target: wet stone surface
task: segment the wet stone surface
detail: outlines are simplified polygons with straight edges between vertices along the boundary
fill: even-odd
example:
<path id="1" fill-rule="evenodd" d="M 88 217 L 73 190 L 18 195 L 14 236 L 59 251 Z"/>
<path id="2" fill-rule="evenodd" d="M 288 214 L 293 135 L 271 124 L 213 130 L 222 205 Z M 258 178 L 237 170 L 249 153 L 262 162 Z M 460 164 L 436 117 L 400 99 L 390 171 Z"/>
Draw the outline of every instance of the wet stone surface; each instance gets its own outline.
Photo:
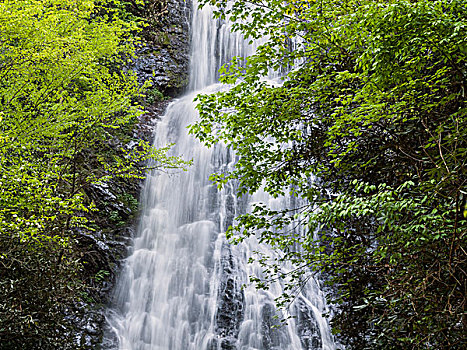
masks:
<path id="1" fill-rule="evenodd" d="M 322 345 L 321 334 L 318 324 L 316 320 L 313 316 L 310 309 L 304 305 L 303 301 L 297 300 L 299 307 L 300 311 L 298 315 L 296 320 L 298 327 L 299 334 L 302 344 L 304 350 L 318 350 L 322 349 Z"/>
<path id="2" fill-rule="evenodd" d="M 168 0 L 163 8 L 160 9 L 158 14 L 153 14 L 150 10 L 151 3 L 144 6 L 149 7 L 143 11 L 148 22 L 148 28 L 143 31 L 143 44 L 137 51 L 137 57 L 130 68 L 136 72 L 138 79 L 141 84 L 149 82 L 151 85 L 151 89 L 156 89 L 164 95 L 174 97 L 182 93 L 188 84 L 189 72 L 190 46 L 190 24 L 192 2 L 189 0 Z M 157 0 L 148 2 L 158 2 Z"/>
<path id="3" fill-rule="evenodd" d="M 228 244 L 224 243 L 221 253 L 221 279 L 219 288 L 218 305 L 216 320 L 216 332 L 220 338 L 221 349 L 226 350 L 235 349 L 235 342 L 238 335 L 240 325 L 244 317 L 244 295 L 238 280 L 238 275 L 231 249 Z"/>

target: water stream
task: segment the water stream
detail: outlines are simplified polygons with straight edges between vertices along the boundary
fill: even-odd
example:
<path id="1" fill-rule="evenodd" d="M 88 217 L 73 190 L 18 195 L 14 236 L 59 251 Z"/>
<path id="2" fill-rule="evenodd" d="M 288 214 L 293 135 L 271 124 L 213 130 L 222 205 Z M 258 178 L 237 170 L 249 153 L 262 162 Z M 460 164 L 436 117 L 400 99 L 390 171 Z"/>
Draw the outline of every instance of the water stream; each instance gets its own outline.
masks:
<path id="1" fill-rule="evenodd" d="M 157 128 L 155 146 L 160 147 L 172 142 L 176 143 L 174 153 L 194 161 L 189 171 L 173 175 L 156 172 L 148 174 L 142 198 L 142 215 L 137 235 L 116 287 L 113 304 L 108 313 L 109 337 L 115 339 L 112 349 L 131 350 L 250 350 L 335 349 L 327 322 L 321 315 L 326 309 L 323 295 L 316 281 L 310 280 L 290 310 L 295 317 L 286 326 L 276 328 L 274 298 L 282 292 L 281 282 L 274 283 L 268 291 L 259 291 L 250 286 L 243 289 L 242 284 L 248 284 L 248 274 L 261 274 L 259 266 L 246 263 L 254 250 L 267 251 L 267 247 L 261 246 L 253 239 L 238 246 L 229 246 L 223 233 L 233 221 L 235 216 L 248 210 L 252 202 L 261 201 L 275 208 L 293 205 L 293 198 L 272 199 L 263 192 L 239 199 L 235 195 L 235 182 L 220 190 L 208 180 L 209 174 L 218 171 L 225 171 L 235 163 L 235 155 L 220 144 L 208 150 L 187 133 L 187 126 L 198 118 L 192 101 L 198 92 L 213 92 L 222 87 L 216 84 L 218 67 L 233 56 L 248 55 L 254 51 L 254 46 L 246 44 L 240 35 L 228 33 L 228 25 L 212 19 L 212 9 L 206 8 L 202 11 L 194 10 L 192 28 L 192 49 L 189 93 L 170 104 Z"/>

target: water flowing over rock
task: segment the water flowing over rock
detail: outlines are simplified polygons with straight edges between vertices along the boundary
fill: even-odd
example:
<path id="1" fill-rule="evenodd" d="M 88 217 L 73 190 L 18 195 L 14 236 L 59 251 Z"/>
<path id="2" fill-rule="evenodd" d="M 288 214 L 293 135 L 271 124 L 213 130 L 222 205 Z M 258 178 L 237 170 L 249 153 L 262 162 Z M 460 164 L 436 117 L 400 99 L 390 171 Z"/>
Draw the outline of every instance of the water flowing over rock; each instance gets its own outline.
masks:
<path id="1" fill-rule="evenodd" d="M 227 227 L 232 224 L 235 216 L 245 212 L 253 201 L 261 201 L 274 206 L 290 206 L 294 199 L 288 198 L 273 199 L 261 191 L 250 197 L 236 198 L 236 185 L 233 181 L 220 190 L 207 179 L 214 171 L 225 171 L 235 164 L 236 154 L 219 144 L 208 150 L 186 132 L 187 126 L 198 118 L 192 101 L 198 92 L 214 92 L 223 87 L 216 84 L 217 69 L 232 56 L 247 55 L 255 51 L 254 45 L 247 45 L 240 35 L 228 33 L 228 23 L 212 20 L 212 9 L 207 7 L 200 11 L 195 10 L 192 17 L 192 43 L 189 93 L 169 105 L 165 115 L 157 126 L 155 141 L 156 148 L 175 141 L 174 153 L 193 160 L 193 166 L 188 172 L 169 174 L 153 172 L 148 175 L 143 192 L 140 225 L 116 288 L 113 303 L 108 312 L 108 331 L 103 344 L 105 349 L 146 350 L 249 350 L 335 349 L 327 322 L 321 315 L 326 309 L 323 295 L 316 281 L 310 280 L 289 310 L 294 317 L 286 326 L 279 327 L 278 314 L 274 306 L 274 298 L 284 291 L 281 281 L 274 282 L 268 290 L 257 290 L 248 284 L 248 275 L 253 274 L 261 276 L 260 265 L 246 263 L 255 250 L 275 254 L 269 248 L 258 243 L 255 238 L 236 246 L 229 245 L 224 234 Z"/>

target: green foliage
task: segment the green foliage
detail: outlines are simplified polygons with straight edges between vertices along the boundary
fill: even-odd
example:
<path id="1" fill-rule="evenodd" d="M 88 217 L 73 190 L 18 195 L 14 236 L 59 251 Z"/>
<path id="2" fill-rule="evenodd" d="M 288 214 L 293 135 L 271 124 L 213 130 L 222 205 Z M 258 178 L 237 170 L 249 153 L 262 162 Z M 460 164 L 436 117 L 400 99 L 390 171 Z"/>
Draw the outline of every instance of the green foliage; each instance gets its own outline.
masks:
<path id="1" fill-rule="evenodd" d="M 97 281 L 101 281 L 105 280 L 106 277 L 110 275 L 110 272 L 105 270 L 99 270 L 97 274 L 95 276 L 95 280 Z"/>
<path id="2" fill-rule="evenodd" d="M 124 193 L 118 197 L 118 200 L 121 202 L 131 210 L 131 212 L 136 212 L 138 209 L 139 204 L 137 199 L 132 195 L 127 193 Z"/>
<path id="3" fill-rule="evenodd" d="M 130 72 L 124 72 L 121 68 L 132 55 L 135 42 L 132 35 L 138 27 L 134 21 L 121 17 L 121 12 L 115 10 L 115 1 L 73 0 L 23 0 L 19 1 L 4 1 L 0 6 L 0 278 L 0 349 L 76 349 L 72 326 L 65 313 L 69 316 L 80 293 L 84 293 L 81 272 L 84 260 L 75 236 L 79 229 L 86 229 L 89 213 L 97 209 L 87 196 L 90 186 L 116 178 L 142 178 L 142 168 L 135 165 L 152 160 L 153 167 L 178 167 L 187 164 L 167 154 L 168 148 L 153 150 L 149 144 L 140 141 L 130 148 L 127 134 L 141 112 L 139 106 L 134 103 L 140 95 L 135 75 Z"/>
<path id="4" fill-rule="evenodd" d="M 318 270 L 331 286 L 329 298 L 337 307 L 332 325 L 342 344 L 354 349 L 463 349 L 466 345 L 465 297 L 466 293 L 465 250 L 467 222 L 464 212 L 467 189 L 466 151 L 467 145 L 466 73 L 467 69 L 467 10 L 465 2 L 456 0 L 420 1 L 253 1 L 208 0 L 201 2 L 219 5 L 218 17 L 229 17 L 248 39 L 267 36 L 266 42 L 248 59 L 236 58 L 222 69 L 222 82 L 233 84 L 226 92 L 198 96 L 201 119 L 190 131 L 208 146 L 222 140 L 236 151 L 241 158 L 232 172 L 212 175 L 220 186 L 230 179 L 239 180 L 239 194 L 253 192 L 263 185 L 268 192 L 277 196 L 289 192 L 311 204 L 297 210 L 275 212 L 263 206 L 256 206 L 252 213 L 238 218 L 238 225 L 228 231 L 236 242 L 257 233 L 260 240 L 284 252 L 276 262 L 258 256 L 269 278 L 258 282 L 260 287 L 267 287 L 267 281 L 281 276 L 290 278 L 290 291 L 313 269 Z M 277 71 L 288 70 L 279 84 L 262 80 L 271 68 Z M 288 276 L 280 271 L 281 261 L 291 261 L 301 268 Z M 289 229 L 294 224 L 306 223 L 308 234 L 302 235 Z M 279 304 L 287 305 L 290 295 L 285 295 Z M 291 50 L 290 38 L 300 39 Z"/>
<path id="5" fill-rule="evenodd" d="M 149 105 L 153 105 L 157 102 L 164 100 L 164 96 L 158 89 L 154 88 L 152 89 L 148 89 L 145 96 L 145 103 Z"/>
<path id="6" fill-rule="evenodd" d="M 113 0 L 112 3 L 119 13 L 124 14 L 124 18 L 138 22 L 140 26 L 143 30 L 142 37 L 147 40 L 156 42 L 161 39 L 157 38 L 161 35 L 167 35 L 164 31 L 165 20 L 167 12 L 168 0 Z"/>

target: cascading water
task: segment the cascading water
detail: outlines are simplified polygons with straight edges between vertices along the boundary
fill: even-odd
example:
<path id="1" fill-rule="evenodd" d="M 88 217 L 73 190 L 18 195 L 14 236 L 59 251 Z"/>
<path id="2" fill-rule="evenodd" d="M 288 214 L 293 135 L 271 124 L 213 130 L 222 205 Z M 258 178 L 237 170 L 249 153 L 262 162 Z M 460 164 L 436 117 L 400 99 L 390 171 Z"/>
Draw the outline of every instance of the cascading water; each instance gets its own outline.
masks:
<path id="1" fill-rule="evenodd" d="M 239 246 L 229 246 L 223 233 L 237 214 L 245 212 L 252 201 L 261 201 L 278 208 L 290 205 L 290 198 L 273 199 L 261 192 L 250 198 L 238 199 L 235 195 L 235 183 L 228 184 L 220 191 L 208 179 L 210 173 L 227 170 L 235 163 L 235 155 L 220 144 L 209 150 L 187 134 L 186 127 L 198 117 L 192 102 L 196 94 L 216 91 L 221 86 L 215 85 L 218 67 L 233 56 L 249 55 L 255 48 L 246 44 L 240 35 L 229 33 L 226 25 L 212 19 L 212 9 L 205 8 L 193 14 L 190 93 L 169 105 L 165 116 L 158 125 L 155 146 L 160 147 L 172 142 L 176 144 L 174 152 L 186 159 L 193 159 L 193 165 L 188 172 L 172 175 L 153 172 L 147 175 L 142 201 L 143 210 L 139 230 L 115 291 L 114 302 L 108 314 L 109 331 L 117 341 L 112 348 L 131 350 L 169 350 L 262 349 L 334 349 L 328 325 L 321 315 L 325 310 L 324 299 L 315 280 L 310 280 L 289 311 L 297 317 L 283 327 L 276 327 L 274 300 L 283 290 L 280 282 L 274 283 L 268 291 L 258 291 L 251 287 L 241 288 L 248 283 L 248 274 L 262 275 L 259 266 L 246 263 L 254 250 L 272 253 L 253 239 Z"/>

